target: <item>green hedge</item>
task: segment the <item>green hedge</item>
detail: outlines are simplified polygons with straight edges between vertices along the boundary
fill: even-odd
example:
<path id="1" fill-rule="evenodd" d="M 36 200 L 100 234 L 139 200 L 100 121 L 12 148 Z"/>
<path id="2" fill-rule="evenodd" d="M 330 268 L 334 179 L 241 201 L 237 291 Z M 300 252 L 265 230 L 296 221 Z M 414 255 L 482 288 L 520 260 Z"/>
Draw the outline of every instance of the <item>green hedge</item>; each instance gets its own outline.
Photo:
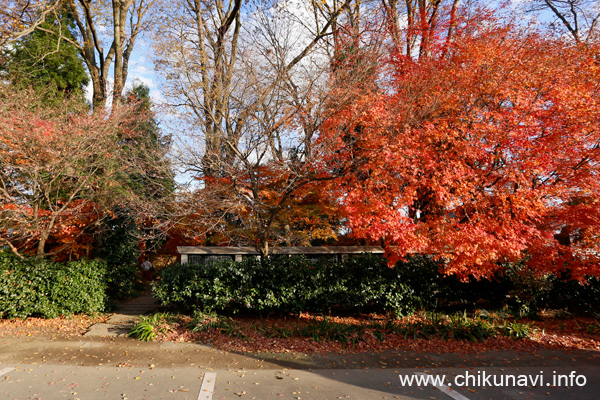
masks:
<path id="1" fill-rule="evenodd" d="M 106 301 L 106 267 L 103 262 L 96 260 L 83 260 L 65 263 L 60 263 L 28 256 L 23 260 L 8 251 L 0 251 L 0 318 L 24 318 L 30 316 L 36 316 L 52 318 L 64 315 L 99 312 L 104 310 Z"/>
<path id="2" fill-rule="evenodd" d="M 164 305 L 174 305 L 187 309 L 199 309 L 206 312 L 235 312 L 246 310 L 262 313 L 281 312 L 285 313 L 302 311 L 311 312 L 392 312 L 398 314 L 412 313 L 418 301 L 411 289 L 400 281 L 398 268 L 389 268 L 382 257 L 364 255 L 341 262 L 321 261 L 315 263 L 301 256 L 272 256 L 267 264 L 251 258 L 239 263 L 233 262 L 221 262 L 206 266 L 189 264 L 172 266 L 161 271 L 159 280 L 154 284 L 153 291 L 156 298 Z"/>
<path id="3" fill-rule="evenodd" d="M 196 265 L 175 265 L 162 271 L 161 278 L 153 288 L 155 296 L 164 304 L 208 312 L 236 312 L 247 309 L 258 313 L 281 312 L 386 312 L 408 314 L 417 309 L 442 312 L 473 311 L 477 309 L 496 310 L 503 309 L 517 316 L 536 316 L 541 309 L 560 309 L 573 313 L 591 315 L 600 311 L 600 278 L 589 277 L 584 285 L 570 279 L 568 273 L 538 277 L 520 264 L 509 264 L 493 278 L 478 280 L 472 277 L 465 282 L 453 276 L 445 276 L 439 272 L 441 264 L 429 256 L 415 255 L 391 268 L 379 257 L 365 255 L 339 263 L 325 261 L 313 263 L 302 257 L 274 256 L 264 265 L 255 259 L 246 260 L 242 263 L 228 262 L 206 266 Z"/>

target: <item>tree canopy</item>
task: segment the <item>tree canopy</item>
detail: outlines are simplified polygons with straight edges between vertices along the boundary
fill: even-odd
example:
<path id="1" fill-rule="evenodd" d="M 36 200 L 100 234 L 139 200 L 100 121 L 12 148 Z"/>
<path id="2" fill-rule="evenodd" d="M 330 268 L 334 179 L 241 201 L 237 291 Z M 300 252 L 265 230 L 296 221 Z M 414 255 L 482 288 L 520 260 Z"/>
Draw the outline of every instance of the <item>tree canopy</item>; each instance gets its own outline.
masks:
<path id="1" fill-rule="evenodd" d="M 15 43 L 10 50 L 6 52 L 3 68 L 7 74 L 9 80 L 13 85 L 36 88 L 41 92 L 47 93 L 49 97 L 66 95 L 71 96 L 76 96 L 83 99 L 84 90 L 89 80 L 84 64 L 78 53 L 77 48 L 73 45 L 75 25 L 72 16 L 62 8 L 59 14 L 49 16 L 38 28 Z"/>
<path id="2" fill-rule="evenodd" d="M 384 245 L 391 265 L 413 253 L 428 254 L 443 263 L 445 273 L 488 278 L 509 262 L 522 261 L 539 274 L 567 271 L 575 278 L 598 274 L 600 261 L 600 74 L 597 7 L 593 1 L 521 1 L 524 12 L 542 12 L 540 20 L 527 24 L 510 7 L 455 0 L 311 1 L 241 2 L 130 0 L 110 3 L 78 0 L 65 4 L 3 0 L 1 35 L 10 50 L 6 70 L 11 81 L 29 87 L 50 85 L 67 94 L 79 93 L 89 75 L 93 88 L 93 110 L 61 100 L 54 102 L 17 87 L 22 104 L 2 86 L 0 116 L 4 135 L 0 138 L 2 241 L 15 249 L 48 256 L 86 229 L 109 217 L 141 232 L 174 230 L 173 236 L 192 243 L 254 245 L 266 259 L 273 245 L 333 242 L 337 239 Z M 147 86 L 138 85 L 126 90 L 129 62 L 140 34 L 153 28 L 152 55 L 167 112 L 159 125 Z M 180 168 L 179 183 L 172 175 L 174 165 Z M 186 188 L 176 187 L 187 177 L 191 183 Z M 112 110 L 105 109 L 108 98 L 112 98 Z"/>
<path id="3" fill-rule="evenodd" d="M 598 273 L 599 184 L 600 130 L 600 101 L 597 48 L 571 45 L 563 40 L 514 26 L 491 18 L 462 25 L 449 49 L 443 43 L 427 57 L 414 58 L 396 51 L 380 64 L 383 77 L 379 92 L 358 99 L 327 122 L 324 137 L 344 137 L 339 132 L 352 132 L 352 145 L 341 139 L 329 155 L 330 163 L 346 165 L 347 173 L 328 188 L 344 209 L 353 233 L 357 237 L 384 241 L 392 262 L 411 253 L 427 253 L 446 261 L 446 272 L 461 275 L 489 276 L 505 262 L 526 259 L 537 272 L 554 272 L 567 268 L 572 269 L 577 277 Z"/>

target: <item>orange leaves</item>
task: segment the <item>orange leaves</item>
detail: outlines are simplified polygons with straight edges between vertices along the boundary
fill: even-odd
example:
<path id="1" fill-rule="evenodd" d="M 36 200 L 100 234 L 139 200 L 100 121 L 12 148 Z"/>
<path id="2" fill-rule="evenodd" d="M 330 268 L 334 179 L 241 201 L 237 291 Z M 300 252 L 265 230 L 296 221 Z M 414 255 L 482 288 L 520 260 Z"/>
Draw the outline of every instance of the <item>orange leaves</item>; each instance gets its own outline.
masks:
<path id="1" fill-rule="evenodd" d="M 285 163 L 274 160 L 254 168 L 242 169 L 225 178 L 207 177 L 203 179 L 206 185 L 190 196 L 190 208 L 189 219 L 197 221 L 189 232 L 203 232 L 210 244 L 263 244 L 267 242 L 279 244 L 284 243 L 299 245 L 309 245 L 312 240 L 324 241 L 337 238 L 337 229 L 341 218 L 338 209 L 329 199 L 323 187 L 314 182 L 301 171 L 291 171 Z"/>
<path id="2" fill-rule="evenodd" d="M 120 203 L 131 202 L 133 197 L 123 181 L 124 175 L 136 166 L 131 165 L 136 161 L 128 158 L 118 135 L 122 127 L 131 125 L 136 117 L 126 105 L 114 110 L 109 117 L 98 111 L 92 114 L 87 107 L 71 100 L 58 101 L 51 104 L 44 104 L 45 100 L 32 91 L 20 90 L 5 85 L 0 87 L 0 218 L 0 239 L 21 252 L 35 253 L 39 256 L 52 256 L 76 258 L 91 251 L 91 235 L 99 218 L 110 216 L 104 210 Z"/>
<path id="3" fill-rule="evenodd" d="M 48 234 L 46 250 L 49 254 L 57 253 L 56 260 L 77 259 L 91 252 L 93 241 L 92 233 L 86 230 L 99 219 L 101 214 L 97 204 L 83 200 L 77 200 L 66 205 L 66 209 L 55 217 L 54 223 L 48 228 L 49 221 L 53 220 L 54 213 L 49 210 L 35 210 L 31 207 L 12 204 L 5 204 L 1 206 L 5 211 L 4 216 L 7 223 L 12 221 L 12 237 L 20 240 L 15 240 L 14 244 L 18 244 L 23 252 L 31 253 L 35 251 L 35 245 L 44 233 Z M 11 210 L 13 214 L 8 214 L 5 210 Z M 20 224 L 16 224 L 20 219 L 24 221 Z"/>
<path id="4" fill-rule="evenodd" d="M 61 214 L 51 233 L 51 235 L 48 245 L 48 252 L 52 254 L 54 250 L 59 250 L 68 249 L 68 251 L 61 251 L 56 260 L 78 259 L 83 256 L 89 255 L 93 246 L 93 232 L 86 230 L 96 222 L 100 218 L 102 214 L 99 208 L 98 204 L 84 200 L 76 200 Z"/>
<path id="5" fill-rule="evenodd" d="M 575 278 L 598 271 L 600 222 L 596 206 L 600 200 L 600 95 L 597 89 L 597 65 L 587 48 L 576 48 L 558 40 L 520 31 L 495 22 L 460 34 L 447 56 L 408 62 L 403 56 L 392 57 L 392 72 L 384 79 L 378 92 L 359 98 L 328 121 L 322 139 L 338 144 L 329 154 L 331 164 L 349 171 L 332 189 L 348 218 L 348 225 L 355 237 L 376 241 L 384 240 L 392 262 L 411 252 L 424 252 L 447 260 L 446 272 L 461 275 L 490 276 L 498 267 L 498 261 L 515 260 L 532 253 L 531 266 L 541 270 L 577 269 Z M 568 229 L 569 245 L 559 243 L 553 234 Z"/>
<path id="6" fill-rule="evenodd" d="M 548 319 L 524 322 L 536 328 L 537 332 L 527 338 L 516 340 L 498 335 L 483 341 L 469 341 L 435 337 L 417 339 L 403 332 L 387 332 L 381 336 L 381 331 L 376 337 L 373 323 L 382 324 L 382 318 L 376 315 L 369 317 L 329 317 L 330 321 L 347 326 L 362 326 L 362 336 L 351 345 L 338 341 L 320 340 L 292 335 L 286 338 L 263 334 L 266 327 L 276 327 L 283 332 L 292 332 L 300 326 L 308 325 L 316 316 L 301 312 L 299 318 L 293 320 L 289 317 L 264 319 L 234 317 L 233 322 L 243 333 L 244 337 L 236 337 L 220 330 L 212 329 L 193 334 L 185 327 L 190 325 L 188 318 L 183 318 L 172 324 L 168 334 L 160 339 L 176 342 L 209 342 L 221 350 L 229 351 L 283 353 L 297 352 L 307 354 L 330 353 L 338 354 L 376 352 L 394 349 L 415 351 L 421 353 L 453 353 L 471 356 L 476 353 L 504 350 L 518 350 L 526 352 L 535 348 L 558 349 L 579 349 L 596 350 L 600 349 L 600 339 L 597 334 L 586 332 L 584 327 L 596 324 L 596 320 L 589 318 L 557 319 Z M 414 315 L 396 320 L 396 324 L 418 324 L 427 320 L 423 315 Z M 263 332 L 259 333 L 257 326 L 261 326 Z M 6 328 L 15 330 L 14 326 Z"/>

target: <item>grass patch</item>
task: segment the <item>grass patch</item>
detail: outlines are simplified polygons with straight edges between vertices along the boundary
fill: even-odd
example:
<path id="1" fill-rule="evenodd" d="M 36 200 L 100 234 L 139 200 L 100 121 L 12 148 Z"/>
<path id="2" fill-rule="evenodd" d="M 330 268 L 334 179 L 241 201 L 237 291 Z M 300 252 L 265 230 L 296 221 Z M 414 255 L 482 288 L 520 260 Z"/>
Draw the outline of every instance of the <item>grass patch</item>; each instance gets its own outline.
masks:
<path id="1" fill-rule="evenodd" d="M 167 313 L 158 313 L 148 316 L 141 316 L 139 321 L 129 330 L 128 336 L 143 341 L 154 341 L 159 334 L 164 334 L 168 333 L 170 325 L 174 320 L 174 317 Z"/>
<path id="2" fill-rule="evenodd" d="M 210 337 L 217 335 L 248 341 L 258 338 L 281 339 L 285 340 L 297 338 L 306 339 L 316 343 L 337 342 L 345 346 L 353 346 L 368 340 L 382 342 L 392 336 L 407 339 L 435 339 L 477 342 L 483 342 L 490 338 L 508 337 L 514 339 L 523 339 L 531 336 L 536 330 L 532 322 L 527 322 L 498 318 L 494 315 L 482 314 L 470 316 L 466 312 L 449 315 L 438 313 L 422 313 L 409 318 L 366 319 L 358 320 L 351 318 L 346 319 L 324 316 L 303 316 L 291 319 L 254 319 L 234 318 L 213 313 L 196 312 L 193 317 L 173 316 L 163 313 L 145 316 L 131 329 L 129 336 L 145 341 L 153 341 L 160 334 L 167 334 L 175 326 L 184 327 L 185 331 Z M 598 325 L 588 325 L 586 330 L 595 332 Z"/>
<path id="3" fill-rule="evenodd" d="M 246 339 L 246 335 L 242 331 L 238 323 L 233 318 L 220 316 L 215 313 L 208 313 L 196 312 L 189 326 L 192 333 L 206 332 L 211 331 L 216 331 L 230 337 L 234 337 L 240 339 Z"/>
<path id="4" fill-rule="evenodd" d="M 482 342 L 490 338 L 500 336 L 504 336 L 516 339 L 521 339 L 530 336 L 534 331 L 533 323 L 525 323 L 500 319 L 490 319 L 488 315 L 470 317 L 464 312 L 459 314 L 449 315 L 434 313 L 425 313 L 417 320 L 413 322 L 401 322 L 397 324 L 389 324 L 386 328 L 387 333 L 399 333 L 403 334 L 405 338 L 426 338 L 424 339 L 435 338 L 461 340 L 476 342 Z"/>

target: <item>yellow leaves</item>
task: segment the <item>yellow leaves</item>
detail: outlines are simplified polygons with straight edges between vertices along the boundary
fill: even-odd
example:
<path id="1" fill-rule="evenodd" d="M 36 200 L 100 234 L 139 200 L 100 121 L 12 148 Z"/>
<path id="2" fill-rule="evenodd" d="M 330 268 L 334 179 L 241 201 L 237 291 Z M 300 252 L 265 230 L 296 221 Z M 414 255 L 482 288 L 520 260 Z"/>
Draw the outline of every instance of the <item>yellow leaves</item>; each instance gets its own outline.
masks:
<path id="1" fill-rule="evenodd" d="M 337 240 L 337 233 L 329 226 L 327 227 L 317 227 L 317 228 L 310 231 L 310 235 L 311 239 L 316 240 L 328 240 L 330 239 Z"/>

